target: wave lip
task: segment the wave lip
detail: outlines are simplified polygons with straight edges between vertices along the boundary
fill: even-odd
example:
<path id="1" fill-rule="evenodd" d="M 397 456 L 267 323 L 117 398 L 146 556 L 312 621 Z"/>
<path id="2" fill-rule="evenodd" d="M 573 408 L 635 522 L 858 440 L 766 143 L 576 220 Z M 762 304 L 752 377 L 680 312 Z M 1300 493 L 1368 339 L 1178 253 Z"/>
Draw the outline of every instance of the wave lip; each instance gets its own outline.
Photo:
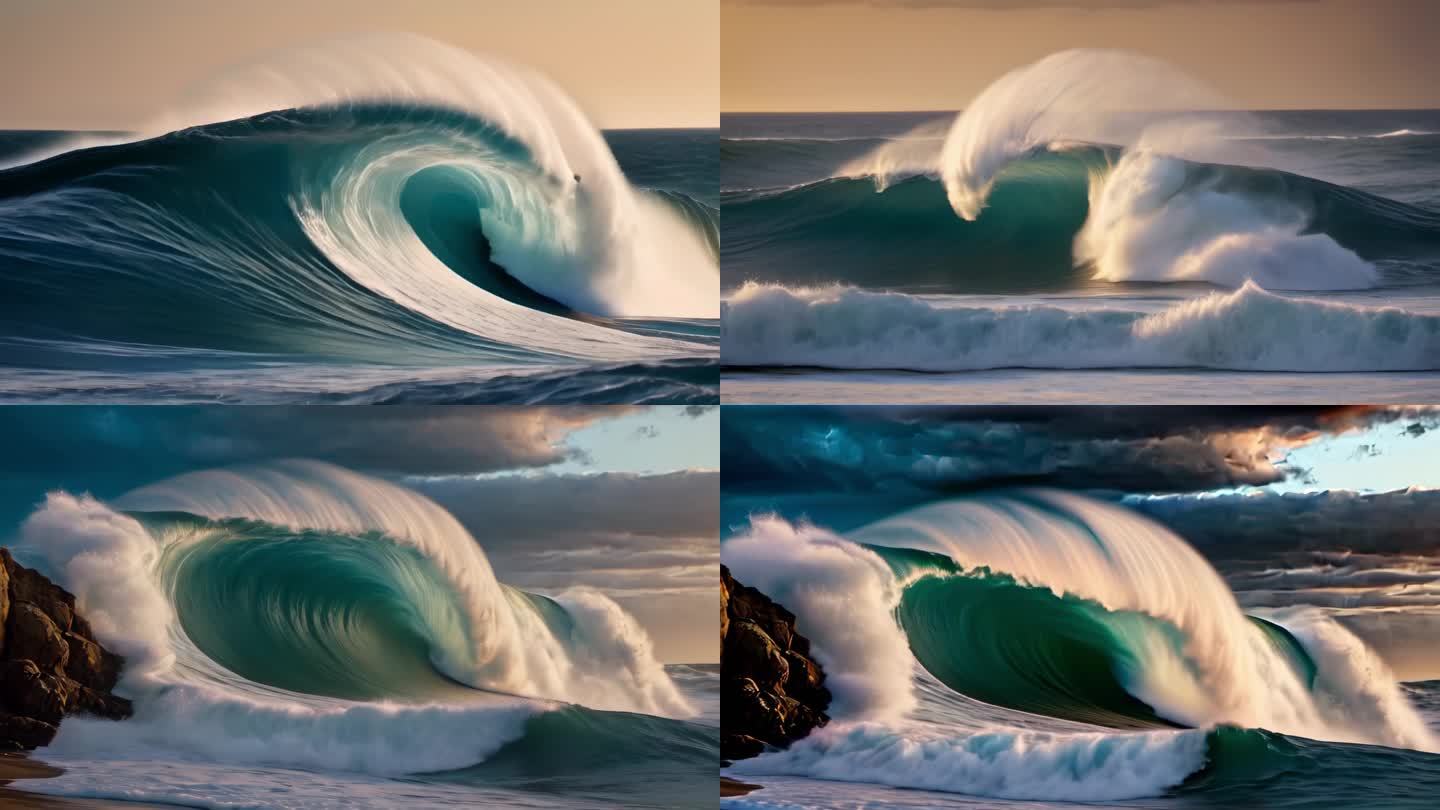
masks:
<path id="1" fill-rule="evenodd" d="M 1440 369 L 1440 317 L 1390 308 L 1371 308 L 1275 295 L 1248 281 L 1239 290 L 1193 298 L 1154 313 L 1105 308 L 1079 311 L 1039 305 L 1000 307 L 955 306 L 918 296 L 844 288 L 790 289 L 775 285 L 749 284 L 724 302 L 722 313 L 721 362 L 730 367 L 800 366 L 839 369 L 886 369 L 943 372 L 1011 368 L 1075 369 L 1124 368 L 1195 368 L 1252 371 L 1320 372 L 1426 370 Z"/>

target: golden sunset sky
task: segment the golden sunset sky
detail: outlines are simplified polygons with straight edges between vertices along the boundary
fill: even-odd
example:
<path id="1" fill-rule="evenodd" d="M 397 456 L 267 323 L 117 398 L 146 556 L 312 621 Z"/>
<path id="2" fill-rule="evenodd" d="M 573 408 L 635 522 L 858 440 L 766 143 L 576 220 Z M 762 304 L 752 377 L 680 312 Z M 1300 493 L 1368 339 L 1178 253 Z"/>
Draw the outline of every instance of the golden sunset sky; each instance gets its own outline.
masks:
<path id="1" fill-rule="evenodd" d="M 128 129 L 206 78 L 264 52 L 308 45 L 342 35 L 381 32 L 411 32 L 538 69 L 566 89 L 601 127 L 717 127 L 719 86 L 719 8 L 717 0 L 324 0 L 125 0 L 6 0 L 0 7 L 0 129 Z"/>
<path id="2" fill-rule="evenodd" d="M 1237 108 L 1440 108 L 1440 3 L 1429 0 L 722 0 L 722 108 L 727 111 L 957 110 L 1002 73 L 1059 50 L 1078 47 L 1128 49 L 1163 59 L 1219 90 Z"/>

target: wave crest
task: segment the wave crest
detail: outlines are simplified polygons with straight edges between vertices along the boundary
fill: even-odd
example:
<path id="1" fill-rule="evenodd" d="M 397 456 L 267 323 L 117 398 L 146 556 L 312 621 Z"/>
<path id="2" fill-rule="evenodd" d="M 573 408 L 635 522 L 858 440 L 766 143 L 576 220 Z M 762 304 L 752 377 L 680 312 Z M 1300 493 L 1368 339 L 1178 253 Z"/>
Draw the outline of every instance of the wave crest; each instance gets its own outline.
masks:
<path id="1" fill-rule="evenodd" d="M 902 293 L 878 293 L 850 288 L 792 289 L 774 285 L 749 284 L 725 301 L 722 316 L 722 355 L 727 365 L 741 367 L 807 366 L 840 369 L 894 369 L 942 372 L 1010 368 L 1202 368 L 1231 370 L 1314 371 L 1433 370 L 1440 361 L 1440 316 L 1278 296 L 1248 281 L 1238 290 L 1193 298 L 1154 313 L 1117 309 L 1072 310 L 1053 306 L 984 307 L 952 305 Z"/>

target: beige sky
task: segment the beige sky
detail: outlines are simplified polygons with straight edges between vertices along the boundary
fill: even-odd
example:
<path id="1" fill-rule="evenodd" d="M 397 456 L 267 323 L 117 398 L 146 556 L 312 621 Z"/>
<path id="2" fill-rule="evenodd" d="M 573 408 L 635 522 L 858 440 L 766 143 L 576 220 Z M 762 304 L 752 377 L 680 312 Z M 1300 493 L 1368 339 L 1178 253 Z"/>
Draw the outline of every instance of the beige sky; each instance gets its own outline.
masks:
<path id="1" fill-rule="evenodd" d="M 718 0 L 336 0 L 4 0 L 0 5 L 0 128 L 119 129 L 133 127 L 192 86 L 231 65 L 248 61 L 258 52 L 308 44 L 346 34 L 395 31 L 419 34 L 537 68 L 562 85 L 602 127 L 718 126 L 719 48 Z"/>
<path id="2" fill-rule="evenodd" d="M 1238 108 L 1400 108 L 1440 106 L 1440 0 L 722 0 L 722 109 L 730 111 L 945 110 L 961 108 L 996 76 L 1055 51 L 1077 47 L 1122 48 L 1165 59 L 1218 89 Z"/>

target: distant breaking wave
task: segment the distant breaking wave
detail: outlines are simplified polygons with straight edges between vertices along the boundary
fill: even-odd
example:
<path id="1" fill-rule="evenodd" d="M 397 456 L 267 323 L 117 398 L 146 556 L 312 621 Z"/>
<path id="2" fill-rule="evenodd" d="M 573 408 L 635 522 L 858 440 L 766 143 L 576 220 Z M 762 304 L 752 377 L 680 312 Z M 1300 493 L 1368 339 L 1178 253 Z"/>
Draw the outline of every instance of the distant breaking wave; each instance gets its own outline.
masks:
<path id="1" fill-rule="evenodd" d="M 1409 313 L 1395 308 L 1373 308 L 1278 296 L 1248 282 L 1238 290 L 1189 299 L 1153 313 L 1114 308 L 1073 310 L 1043 305 L 959 306 L 899 293 L 870 292 L 851 288 L 789 289 L 777 286 L 747 285 L 725 301 L 722 322 L 722 355 L 727 366 L 803 366 L 842 369 L 898 369 L 941 372 L 1005 368 L 1187 368 L 1307 372 L 1440 369 L 1440 316 Z"/>

